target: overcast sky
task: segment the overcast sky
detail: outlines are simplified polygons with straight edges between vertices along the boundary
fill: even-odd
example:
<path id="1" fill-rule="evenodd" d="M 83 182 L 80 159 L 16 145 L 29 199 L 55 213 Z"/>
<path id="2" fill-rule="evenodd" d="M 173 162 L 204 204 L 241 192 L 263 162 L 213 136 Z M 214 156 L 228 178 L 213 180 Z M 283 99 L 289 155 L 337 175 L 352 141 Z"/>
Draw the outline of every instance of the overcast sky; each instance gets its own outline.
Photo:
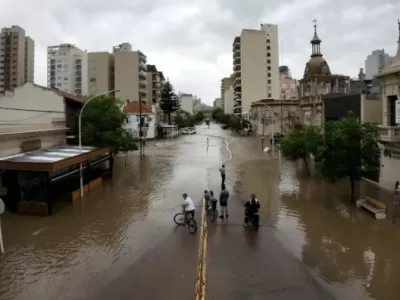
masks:
<path id="1" fill-rule="evenodd" d="M 209 104 L 220 94 L 220 79 L 232 73 L 232 44 L 234 36 L 240 34 L 242 28 L 258 29 L 261 23 L 272 23 L 278 25 L 283 55 L 279 60 L 289 66 L 295 78 L 301 78 L 311 51 L 309 42 L 313 34 L 312 19 L 318 19 L 318 33 L 322 41 L 321 50 L 334 73 L 356 76 L 366 57 L 372 50 L 384 48 L 389 54 L 394 55 L 397 48 L 398 29 L 397 20 L 400 15 L 400 1 L 396 0 L 306 0 L 141 0 L 2 0 L 2 8 L 0 12 L 0 21 L 2 26 L 21 25 L 36 42 L 35 82 L 46 86 L 46 46 L 64 43 L 74 43 L 77 47 L 91 51 L 111 51 L 112 46 L 125 42 L 131 43 L 134 49 L 139 49 L 147 55 L 149 64 L 155 64 L 171 81 L 177 91 L 196 94 Z"/>

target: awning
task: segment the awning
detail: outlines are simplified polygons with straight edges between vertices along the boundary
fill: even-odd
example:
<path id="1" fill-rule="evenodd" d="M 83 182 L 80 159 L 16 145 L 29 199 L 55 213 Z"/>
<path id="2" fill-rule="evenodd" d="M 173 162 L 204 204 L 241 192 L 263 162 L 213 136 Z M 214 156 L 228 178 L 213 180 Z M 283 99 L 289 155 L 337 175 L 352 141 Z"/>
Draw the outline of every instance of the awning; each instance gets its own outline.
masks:
<path id="1" fill-rule="evenodd" d="M 65 146 L 58 146 L 40 149 L 8 156 L 0 158 L 0 169 L 7 170 L 45 171 L 54 171 L 74 165 L 101 156 L 111 154 L 111 149 L 109 148 L 82 147 L 81 149 L 77 146 L 63 145 Z"/>

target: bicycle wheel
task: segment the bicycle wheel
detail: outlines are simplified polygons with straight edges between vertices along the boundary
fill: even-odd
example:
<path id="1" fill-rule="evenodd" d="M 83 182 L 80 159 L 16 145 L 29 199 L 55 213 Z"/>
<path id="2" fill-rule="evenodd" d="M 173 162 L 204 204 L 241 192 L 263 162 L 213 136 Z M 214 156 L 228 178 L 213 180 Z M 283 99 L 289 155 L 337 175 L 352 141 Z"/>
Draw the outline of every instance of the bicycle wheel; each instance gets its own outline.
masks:
<path id="1" fill-rule="evenodd" d="M 185 217 L 184 213 L 180 212 L 175 215 L 173 219 L 174 219 L 174 222 L 178 225 L 185 225 Z"/>
<path id="2" fill-rule="evenodd" d="M 197 231 L 197 223 L 195 219 L 191 218 L 187 221 L 187 223 L 188 229 L 191 234 L 195 234 Z"/>

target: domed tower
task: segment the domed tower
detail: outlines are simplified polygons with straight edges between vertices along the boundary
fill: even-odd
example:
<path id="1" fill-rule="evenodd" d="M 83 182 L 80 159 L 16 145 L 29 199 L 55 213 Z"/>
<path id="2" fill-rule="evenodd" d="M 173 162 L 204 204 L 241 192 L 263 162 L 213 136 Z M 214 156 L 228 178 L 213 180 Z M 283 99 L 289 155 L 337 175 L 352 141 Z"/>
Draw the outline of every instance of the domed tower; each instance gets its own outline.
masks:
<path id="1" fill-rule="evenodd" d="M 303 78 L 305 79 L 311 77 L 315 76 L 328 75 L 326 76 L 332 75 L 328 64 L 323 57 L 321 53 L 321 46 L 320 48 L 321 41 L 317 34 L 317 27 L 316 20 L 314 20 L 314 35 L 311 41 L 312 49 L 311 59 L 307 63 L 305 69 Z"/>

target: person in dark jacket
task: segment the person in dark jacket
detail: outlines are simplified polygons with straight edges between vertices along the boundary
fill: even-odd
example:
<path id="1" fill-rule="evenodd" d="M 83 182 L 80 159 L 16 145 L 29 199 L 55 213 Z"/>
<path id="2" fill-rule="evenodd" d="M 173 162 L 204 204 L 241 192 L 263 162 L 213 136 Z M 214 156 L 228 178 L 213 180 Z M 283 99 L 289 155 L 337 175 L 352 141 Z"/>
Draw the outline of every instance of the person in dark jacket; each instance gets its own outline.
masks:
<path id="1" fill-rule="evenodd" d="M 221 214 L 219 217 L 219 218 L 224 219 L 224 214 L 225 212 L 225 217 L 228 218 L 228 211 L 227 207 L 228 205 L 229 193 L 226 189 L 225 184 L 222 184 L 221 186 L 222 190 L 220 194 L 219 200 L 221 209 Z"/>
<path id="2" fill-rule="evenodd" d="M 253 217 L 254 213 L 258 213 L 259 209 L 260 209 L 260 205 L 257 199 L 255 194 L 253 193 L 248 201 L 245 202 L 245 211 L 244 226 L 248 226 L 249 219 L 250 221 L 252 217 Z"/>

